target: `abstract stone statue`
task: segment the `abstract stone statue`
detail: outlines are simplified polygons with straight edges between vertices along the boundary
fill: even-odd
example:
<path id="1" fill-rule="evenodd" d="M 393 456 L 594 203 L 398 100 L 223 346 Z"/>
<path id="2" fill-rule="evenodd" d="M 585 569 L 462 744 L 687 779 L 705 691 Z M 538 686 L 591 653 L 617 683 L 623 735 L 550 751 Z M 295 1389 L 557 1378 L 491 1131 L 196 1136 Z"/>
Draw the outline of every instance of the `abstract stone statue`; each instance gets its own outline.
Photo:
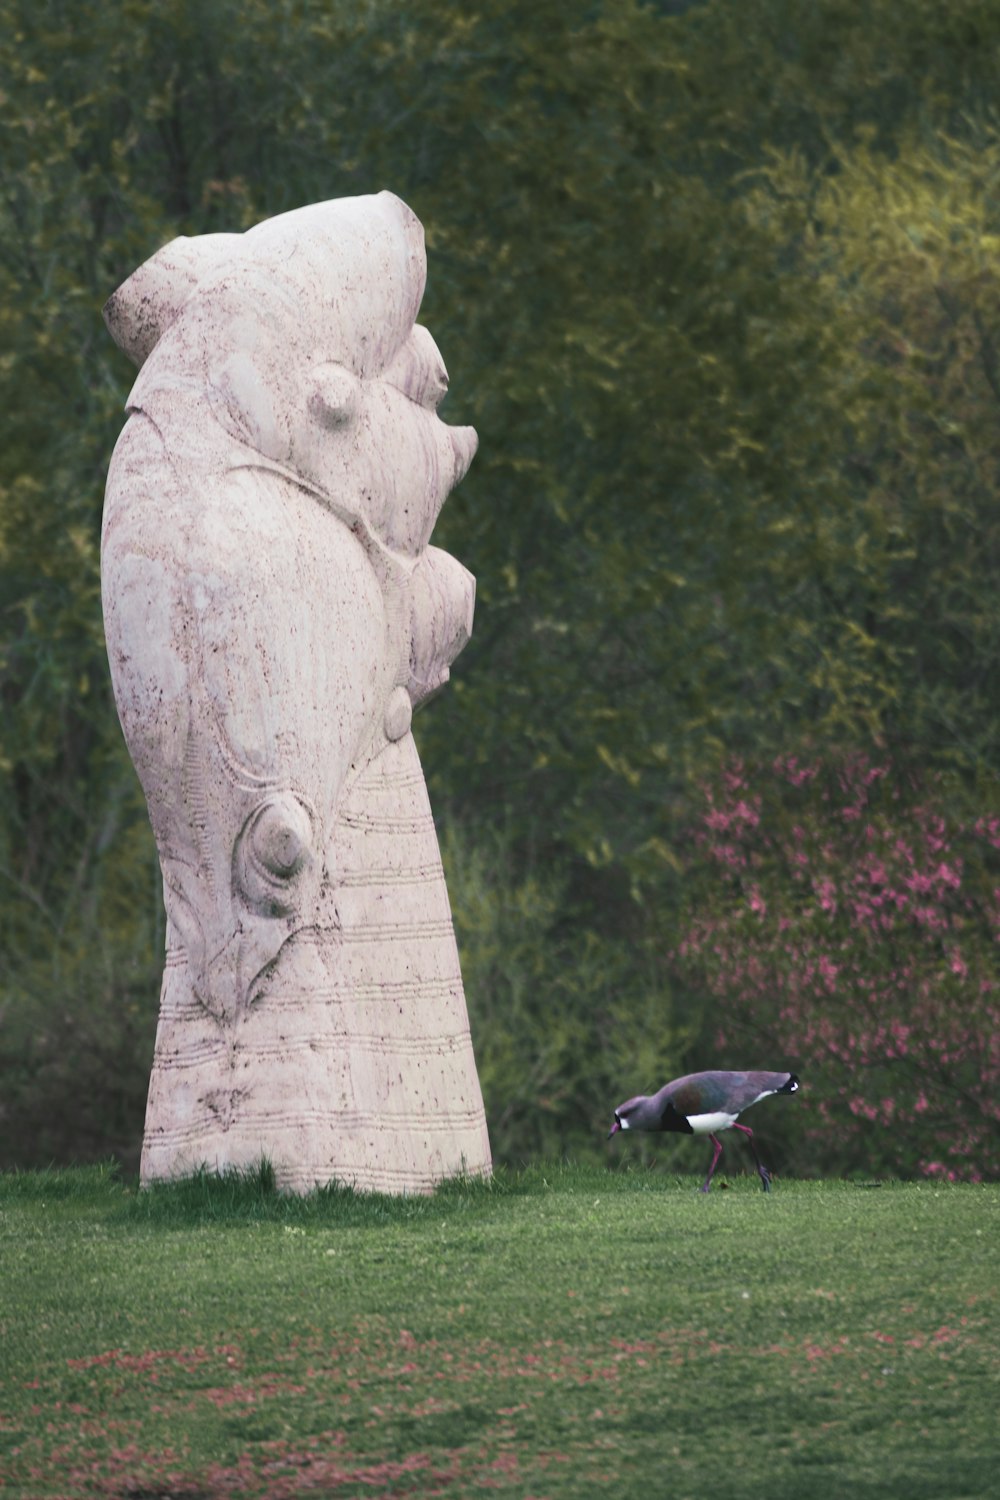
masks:
<path id="1" fill-rule="evenodd" d="M 426 279 L 422 225 L 400 199 L 386 192 L 303 207 L 241 233 L 174 239 L 139 268 L 109 300 L 104 315 L 114 339 L 140 367 L 108 475 L 102 544 L 103 605 L 113 688 L 126 741 L 145 793 L 163 872 L 167 946 L 141 1168 L 143 1182 L 271 1160 L 280 1186 L 297 1192 L 334 1180 L 384 1192 L 424 1191 L 448 1175 L 489 1171 L 490 1152 L 449 905 L 425 782 L 410 728 L 412 710 L 443 685 L 471 630 L 475 579 L 450 556 L 427 544 L 441 504 L 472 462 L 476 432 L 444 425 L 435 414 L 448 380 L 433 338 L 415 322 Z"/>

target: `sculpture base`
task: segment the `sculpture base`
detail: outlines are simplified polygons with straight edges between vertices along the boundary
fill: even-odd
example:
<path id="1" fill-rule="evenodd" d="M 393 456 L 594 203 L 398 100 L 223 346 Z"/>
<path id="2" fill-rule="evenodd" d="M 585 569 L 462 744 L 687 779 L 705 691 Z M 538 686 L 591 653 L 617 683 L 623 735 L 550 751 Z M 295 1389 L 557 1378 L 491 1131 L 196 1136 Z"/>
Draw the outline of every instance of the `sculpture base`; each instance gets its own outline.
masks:
<path id="1" fill-rule="evenodd" d="M 362 1190 L 395 1193 L 426 1192 L 451 1175 L 490 1173 L 490 1149 L 446 887 L 424 777 L 411 734 L 386 748 L 343 792 L 328 860 L 336 927 L 303 929 L 291 936 L 233 1021 L 220 1021 L 199 1002 L 193 991 L 185 953 L 175 932 L 169 933 L 141 1166 L 142 1184 L 208 1170 L 251 1169 L 266 1157 L 282 1190 L 303 1193 L 334 1181 Z"/>

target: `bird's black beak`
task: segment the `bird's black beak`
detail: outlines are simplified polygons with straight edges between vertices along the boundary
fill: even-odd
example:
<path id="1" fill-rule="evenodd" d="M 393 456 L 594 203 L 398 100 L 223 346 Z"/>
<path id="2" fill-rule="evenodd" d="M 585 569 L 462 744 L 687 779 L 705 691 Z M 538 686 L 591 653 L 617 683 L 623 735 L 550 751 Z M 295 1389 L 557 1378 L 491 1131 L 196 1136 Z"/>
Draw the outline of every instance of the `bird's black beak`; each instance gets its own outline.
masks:
<path id="1" fill-rule="evenodd" d="M 608 1134 L 607 1139 L 611 1139 L 616 1132 L 620 1131 L 621 1127 L 620 1121 L 616 1118 Z"/>

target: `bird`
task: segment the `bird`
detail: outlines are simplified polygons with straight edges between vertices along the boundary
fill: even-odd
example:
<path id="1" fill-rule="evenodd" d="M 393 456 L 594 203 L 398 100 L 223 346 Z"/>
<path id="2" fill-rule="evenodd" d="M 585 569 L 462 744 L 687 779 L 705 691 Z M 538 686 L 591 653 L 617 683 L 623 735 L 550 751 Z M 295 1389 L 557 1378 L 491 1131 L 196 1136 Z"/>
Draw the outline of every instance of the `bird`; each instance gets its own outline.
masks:
<path id="1" fill-rule="evenodd" d="M 738 1123 L 738 1116 L 752 1105 L 774 1094 L 791 1094 L 800 1090 L 799 1078 L 793 1073 L 758 1071 L 739 1072 L 716 1070 L 685 1075 L 669 1082 L 653 1095 L 639 1095 L 624 1102 L 614 1112 L 614 1121 L 607 1139 L 622 1130 L 708 1134 L 715 1150 L 708 1175 L 699 1191 L 708 1192 L 723 1147 L 716 1133 L 734 1127 L 746 1136 L 765 1192 L 770 1191 L 771 1174 L 758 1157 L 750 1128 Z"/>

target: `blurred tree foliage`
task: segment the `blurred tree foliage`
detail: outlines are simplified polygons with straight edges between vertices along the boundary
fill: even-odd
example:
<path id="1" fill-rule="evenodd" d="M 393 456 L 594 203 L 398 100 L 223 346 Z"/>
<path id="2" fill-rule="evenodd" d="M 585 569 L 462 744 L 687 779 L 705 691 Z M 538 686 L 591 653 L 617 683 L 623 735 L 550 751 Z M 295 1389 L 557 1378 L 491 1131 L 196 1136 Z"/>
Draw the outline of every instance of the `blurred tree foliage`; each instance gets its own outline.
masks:
<path id="1" fill-rule="evenodd" d="M 760 761 L 807 743 L 861 748 L 949 772 L 948 784 L 977 811 L 997 802 L 998 566 L 1000 139 L 995 108 L 1000 12 L 989 0 L 708 0 L 694 4 L 486 0 L 464 9 L 443 0 L 104 0 L 0 0 L 0 1162 L 135 1148 L 155 1016 L 162 933 L 156 865 L 141 799 L 118 733 L 103 654 L 97 574 L 103 477 L 132 373 L 100 324 L 101 302 L 139 262 L 174 234 L 238 228 L 307 201 L 392 187 L 424 220 L 431 266 L 424 312 L 452 370 L 448 417 L 477 425 L 482 449 L 470 476 L 443 512 L 437 534 L 479 577 L 477 627 L 448 692 L 417 724 L 445 843 L 487 1104 L 500 1154 L 591 1149 L 608 1106 L 698 1055 L 699 1001 L 662 977 L 685 892 L 711 906 L 712 881 L 682 870 L 675 845 L 701 778 L 733 754 Z"/>

